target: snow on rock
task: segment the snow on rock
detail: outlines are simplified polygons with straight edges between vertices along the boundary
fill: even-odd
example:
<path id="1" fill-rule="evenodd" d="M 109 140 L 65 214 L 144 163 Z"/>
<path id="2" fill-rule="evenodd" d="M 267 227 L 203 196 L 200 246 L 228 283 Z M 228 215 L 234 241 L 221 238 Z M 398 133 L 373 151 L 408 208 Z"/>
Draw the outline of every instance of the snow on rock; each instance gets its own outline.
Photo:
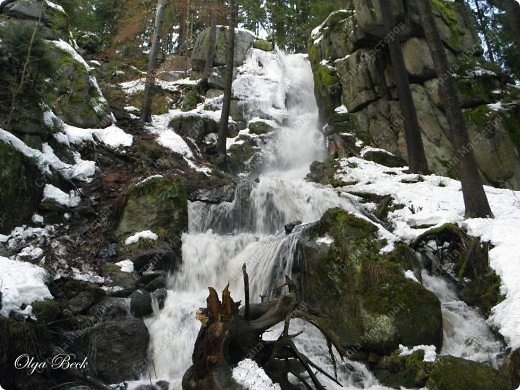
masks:
<path id="1" fill-rule="evenodd" d="M 55 9 L 61 12 L 65 13 L 65 12 L 62 6 L 59 5 L 50 1 L 46 0 L 46 5 L 51 8 Z"/>
<path id="2" fill-rule="evenodd" d="M 114 125 L 112 125 L 104 129 L 94 129 L 93 132 L 94 136 L 106 145 L 113 148 L 126 147 L 130 147 L 133 143 L 133 136 L 124 132 L 122 129 Z"/>
<path id="3" fill-rule="evenodd" d="M 127 259 L 116 263 L 114 263 L 120 267 L 122 272 L 130 273 L 133 272 L 134 268 L 134 264 L 131 260 Z"/>
<path id="4" fill-rule="evenodd" d="M 412 270 L 408 270 L 404 272 L 404 276 L 409 279 L 414 281 L 418 283 L 420 283 L 416 277 L 413 271 Z"/>
<path id="5" fill-rule="evenodd" d="M 15 149 L 20 152 L 24 155 L 24 156 L 35 159 L 41 171 L 46 174 L 50 174 L 49 163 L 46 159 L 41 151 L 31 148 L 18 138 L 16 136 L 5 130 L 0 128 L 0 141 L 10 145 Z"/>
<path id="6" fill-rule="evenodd" d="M 400 352 L 399 356 L 406 356 L 410 355 L 414 352 L 419 350 L 423 350 L 424 352 L 424 356 L 423 361 L 426 362 L 434 362 L 436 359 L 437 354 L 436 353 L 436 347 L 432 345 L 422 345 L 414 346 L 411 350 L 407 347 L 400 344 L 399 347 Z"/>
<path id="7" fill-rule="evenodd" d="M 72 152 L 76 164 L 72 165 L 61 161 L 55 154 L 53 149 L 45 142 L 42 146 L 43 155 L 47 163 L 58 172 L 60 172 L 63 177 L 67 179 L 74 179 L 87 182 L 90 182 L 96 171 L 96 166 L 95 162 L 91 161 L 82 160 L 80 154 L 76 152 Z"/>
<path id="8" fill-rule="evenodd" d="M 142 180 L 135 185 L 138 186 L 145 184 L 149 181 L 161 178 L 163 178 L 163 175 L 152 175 Z"/>
<path id="9" fill-rule="evenodd" d="M 35 160 L 40 170 L 44 174 L 51 174 L 51 167 L 60 173 L 65 179 L 74 179 L 89 182 L 96 171 L 96 164 L 92 161 L 85 161 L 81 159 L 79 153 L 74 152 L 73 154 L 76 164 L 72 165 L 61 161 L 55 154 L 52 148 L 46 142 L 42 146 L 42 151 L 31 148 L 14 135 L 0 128 L 0 140 L 10 145 L 27 157 Z"/>
<path id="10" fill-rule="evenodd" d="M 71 191 L 67 194 L 58 188 L 50 184 L 46 184 L 44 189 L 43 196 L 43 201 L 49 201 L 56 204 L 69 208 L 73 208 L 79 206 L 81 199 L 76 193 L 75 191 Z"/>
<path id="11" fill-rule="evenodd" d="M 63 133 L 67 138 L 56 138 L 63 143 L 74 144 L 80 144 L 86 142 L 94 142 L 96 139 L 108 146 L 115 149 L 121 147 L 130 147 L 133 143 L 133 136 L 124 132 L 124 131 L 115 125 L 112 125 L 104 129 L 87 129 L 75 127 L 67 124 L 63 124 Z M 61 141 L 65 139 L 65 142 Z"/>
<path id="12" fill-rule="evenodd" d="M 129 237 L 125 240 L 125 245 L 129 245 L 137 243 L 140 239 L 158 240 L 158 235 L 149 230 L 148 230 L 140 232 L 136 233 Z"/>
<path id="13" fill-rule="evenodd" d="M 420 175 L 404 173 L 406 168 L 390 168 L 354 157 L 340 160 L 341 167 L 336 177 L 344 181 L 358 183 L 343 188 L 344 194 L 353 197 L 348 192 L 359 193 L 365 192 L 380 195 L 392 195 L 395 204 L 405 205 L 402 209 L 391 211 L 388 215 L 389 222 L 394 226 L 392 233 L 402 240 L 408 242 L 412 241 L 431 227 L 438 227 L 446 223 L 454 223 L 466 229 L 468 233 L 492 244 L 492 248 L 489 252 L 490 265 L 501 278 L 501 292 L 505 295 L 505 299 L 493 308 L 488 323 L 500 332 L 509 346 L 514 349 L 520 348 L 520 240 L 520 192 L 484 186 L 494 217 L 493 219 L 464 219 L 465 212 L 460 182 L 449 178 L 433 175 Z"/>
<path id="14" fill-rule="evenodd" d="M 38 214 L 34 214 L 31 219 L 33 223 L 38 224 L 43 224 L 44 222 L 44 217 Z"/>
<path id="15" fill-rule="evenodd" d="M 41 267 L 28 263 L 9 259 L 4 257 L 0 257 L 0 290 L 2 293 L 2 307 L 0 314 L 7 317 L 11 311 L 27 315 L 31 315 L 32 308 L 30 304 L 47 298 L 53 298 L 44 282 L 47 277 L 46 271 Z M 22 312 L 21 307 L 24 304 L 29 305 Z"/>
<path id="16" fill-rule="evenodd" d="M 160 145 L 173 151 L 174 152 L 189 158 L 194 158 L 193 153 L 188 145 L 183 138 L 171 130 L 165 130 L 158 137 L 157 141 Z"/>
<path id="17" fill-rule="evenodd" d="M 91 71 L 91 68 L 83 58 L 74 49 L 71 45 L 61 39 L 57 40 L 49 40 L 48 42 L 54 45 L 63 51 L 64 51 L 68 53 L 72 56 L 74 60 L 80 63 L 85 67 L 87 71 Z"/>
<path id="18" fill-rule="evenodd" d="M 317 243 L 330 245 L 331 244 L 334 242 L 333 238 L 328 235 L 326 235 L 326 236 L 318 238 L 316 241 Z"/>
<path id="19" fill-rule="evenodd" d="M 278 384 L 274 384 L 262 368 L 259 367 L 256 362 L 250 359 L 247 359 L 239 362 L 238 366 L 233 369 L 233 378 L 238 384 L 243 386 L 244 389 L 255 390 L 280 390 L 281 388 Z"/>

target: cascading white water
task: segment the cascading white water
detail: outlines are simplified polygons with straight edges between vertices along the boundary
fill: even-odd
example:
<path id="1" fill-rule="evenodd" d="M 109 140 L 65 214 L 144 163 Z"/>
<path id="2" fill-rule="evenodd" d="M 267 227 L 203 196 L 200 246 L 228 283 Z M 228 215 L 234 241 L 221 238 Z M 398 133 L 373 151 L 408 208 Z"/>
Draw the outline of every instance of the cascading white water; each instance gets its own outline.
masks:
<path id="1" fill-rule="evenodd" d="M 250 117 L 260 116 L 278 119 L 284 123 L 265 151 L 265 170 L 258 183 L 243 183 L 238 187 L 234 202 L 212 205 L 196 202 L 189 206 L 189 233 L 182 237 L 183 266 L 168 281 L 168 294 L 164 308 L 147 321 L 151 339 L 151 351 L 154 363 L 152 370 L 157 377 L 169 380 L 173 389 L 180 389 L 182 376 L 191 364 L 191 354 L 200 326 L 194 315 L 197 308 L 205 305 L 209 285 L 221 291 L 229 282 L 232 295 L 237 301 L 243 298 L 242 264 L 246 263 L 250 277 L 251 299 L 259 302 L 259 295 L 268 295 L 273 286 L 281 285 L 285 274 L 290 275 L 300 228 L 286 236 L 283 225 L 297 220 L 307 223 L 318 220 L 327 209 L 338 206 L 354 212 L 354 207 L 349 200 L 340 197 L 332 189 L 302 181 L 312 162 L 326 155 L 323 137 L 318 128 L 318 113 L 313 90 L 313 78 L 309 63 L 305 57 L 300 55 L 288 56 L 282 53 L 267 53 L 257 50 L 252 50 L 235 83 L 235 94 L 247 102 Z M 306 334 L 296 341 L 299 347 L 319 364 L 333 372 L 325 340 L 315 328 L 304 326 Z M 369 388 L 377 383 L 362 364 L 346 361 L 338 364 L 339 378 L 347 388 Z M 321 376 L 326 388 L 338 388 L 336 384 Z M 302 324 L 295 321 L 293 331 Z"/>
<path id="2" fill-rule="evenodd" d="M 448 282 L 440 276 L 432 276 L 423 269 L 422 276 L 424 287 L 433 292 L 440 299 L 443 319 L 443 347 L 441 351 L 441 355 L 449 355 L 492 365 L 493 367 L 498 368 L 503 354 L 503 344 L 497 340 L 486 323 L 484 318 L 474 309 L 470 307 L 459 298 L 454 287 Z"/>

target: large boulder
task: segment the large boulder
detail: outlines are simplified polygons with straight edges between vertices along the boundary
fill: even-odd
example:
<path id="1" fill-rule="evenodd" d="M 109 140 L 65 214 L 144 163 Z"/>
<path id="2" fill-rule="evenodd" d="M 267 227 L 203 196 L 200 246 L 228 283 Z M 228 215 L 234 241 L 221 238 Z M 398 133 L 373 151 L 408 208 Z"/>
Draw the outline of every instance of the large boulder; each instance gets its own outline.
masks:
<path id="1" fill-rule="evenodd" d="M 374 352 L 381 355 L 389 354 L 401 344 L 410 346 L 419 345 L 435 345 L 440 351 L 443 336 L 441 306 L 437 297 L 420 284 L 405 277 L 403 268 L 394 255 L 383 256 L 378 253 L 385 244 L 377 238 L 377 227 L 371 223 L 339 209 L 329 209 L 318 223 L 307 229 L 298 245 L 299 258 L 303 262 L 296 266 L 305 303 L 319 311 L 327 320 L 329 325 L 339 337 L 342 345 L 346 348 L 352 348 L 364 352 Z M 334 240 L 330 245 L 318 243 L 317 238 L 325 238 Z"/>
<path id="2" fill-rule="evenodd" d="M 235 29 L 234 65 L 238 66 L 242 65 L 246 58 L 247 51 L 252 47 L 257 38 L 252 32 L 242 29 Z M 203 69 L 206 61 L 208 57 L 208 53 L 210 44 L 210 30 L 208 27 L 198 35 L 192 53 L 192 64 L 197 69 Z M 226 59 L 228 36 L 228 28 L 225 26 L 219 26 L 217 29 L 216 42 L 217 40 L 214 64 L 216 66 L 226 65 Z"/>
<path id="3" fill-rule="evenodd" d="M 487 365 L 451 356 L 446 356 L 438 359 L 433 367 L 427 383 L 427 388 L 433 390 L 450 390 L 469 389 L 492 390 L 507 390 L 512 389 L 505 377 L 500 374 L 497 370 Z"/>
<path id="4" fill-rule="evenodd" d="M 106 383 L 119 383 L 125 381 L 139 378 L 140 373 L 135 369 L 142 366 L 142 362 L 147 360 L 148 345 L 150 337 L 146 325 L 142 319 L 130 318 L 122 318 L 117 320 L 104 322 L 89 329 L 85 337 L 87 337 L 91 350 L 96 351 L 89 360 L 89 364 L 95 369 L 98 377 Z"/>
<path id="5" fill-rule="evenodd" d="M 158 235 L 160 239 L 170 243 L 176 247 L 180 248 L 181 234 L 187 230 L 188 223 L 187 196 L 184 181 L 176 177 L 159 177 L 151 178 L 131 188 L 128 193 L 121 199 L 121 203 L 116 211 L 118 219 L 115 235 L 119 240 L 124 240 L 135 233 L 149 230 Z"/>
<path id="6" fill-rule="evenodd" d="M 27 23 L 34 23 L 34 21 L 41 18 L 42 26 L 45 35 L 51 38 L 61 38 L 66 39 L 70 38 L 69 27 L 69 18 L 62 7 L 50 1 L 28 0 L 20 0 L 8 5 L 4 12 L 7 16 L 27 21 Z"/>
<path id="7" fill-rule="evenodd" d="M 47 86 L 45 93 L 46 102 L 52 109 L 54 113 L 68 124 L 83 128 L 100 128 L 107 127 L 112 124 L 112 117 L 109 105 L 99 88 L 96 79 L 90 72 L 90 67 L 85 61 L 70 45 L 63 41 L 47 41 L 47 57 L 58 66 L 58 70 L 53 76 L 53 82 Z"/>
<path id="8" fill-rule="evenodd" d="M 508 383 L 507 376 L 493 368 L 485 364 L 450 356 L 437 357 L 434 362 L 424 360 L 424 351 L 418 350 L 410 355 L 402 356 L 397 352 L 388 357 L 383 358 L 375 369 L 375 374 L 384 385 L 394 388 L 426 388 L 434 390 L 455 390 L 462 389 L 503 390 L 515 388 Z"/>

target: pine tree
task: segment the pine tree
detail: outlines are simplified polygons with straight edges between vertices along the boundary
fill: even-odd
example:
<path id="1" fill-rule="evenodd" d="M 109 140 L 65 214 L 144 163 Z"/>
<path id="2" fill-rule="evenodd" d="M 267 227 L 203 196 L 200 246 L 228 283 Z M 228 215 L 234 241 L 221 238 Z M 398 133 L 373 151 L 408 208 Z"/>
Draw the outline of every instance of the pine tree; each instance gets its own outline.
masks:
<path id="1" fill-rule="evenodd" d="M 471 218 L 478 217 L 491 217 L 492 213 L 484 190 L 476 161 L 471 145 L 454 81 L 451 76 L 446 53 L 435 22 L 431 6 L 430 0 L 417 0 L 420 15 L 424 32 L 432 57 L 436 74 L 440 81 L 439 89 L 449 126 L 451 139 L 455 150 L 460 156 L 460 175 L 465 206 L 466 216 Z"/>
<path id="2" fill-rule="evenodd" d="M 396 27 L 397 26 L 394 14 L 390 3 L 383 0 L 379 1 L 382 14 L 385 19 L 385 24 L 387 37 L 391 38 L 391 34 L 394 34 L 393 40 L 388 38 L 388 48 L 390 53 L 394 76 L 396 82 L 400 105 L 403 118 L 407 147 L 409 167 L 411 172 L 416 173 L 428 173 L 428 167 L 421 135 L 421 130 L 419 125 L 410 85 L 408 73 L 406 69 L 398 34 Z"/>
<path id="3" fill-rule="evenodd" d="M 221 117 L 218 135 L 217 147 L 219 158 L 223 164 L 225 163 L 226 157 L 226 144 L 229 122 L 230 109 L 232 93 L 233 74 L 234 68 L 234 55 L 235 33 L 235 29 L 237 21 L 237 16 L 238 12 L 235 0 L 230 0 L 230 12 L 228 36 L 227 42 L 226 73 L 226 83 L 224 93 L 224 97 Z"/>
<path id="4" fill-rule="evenodd" d="M 161 30 L 163 21 L 164 11 L 168 0 L 158 0 L 155 22 L 154 33 L 149 59 L 145 88 L 140 120 L 143 122 L 151 122 L 152 110 L 152 88 L 154 87 L 155 79 L 155 73 L 157 60 L 160 47 L 161 35 Z"/>

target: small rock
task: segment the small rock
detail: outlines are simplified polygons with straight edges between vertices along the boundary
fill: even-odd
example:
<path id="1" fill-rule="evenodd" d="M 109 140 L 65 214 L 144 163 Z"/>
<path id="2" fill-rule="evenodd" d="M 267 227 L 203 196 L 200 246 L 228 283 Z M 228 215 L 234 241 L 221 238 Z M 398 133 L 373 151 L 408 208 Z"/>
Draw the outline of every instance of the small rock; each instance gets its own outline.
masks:
<path id="1" fill-rule="evenodd" d="M 161 309 L 163 309 L 165 301 L 167 297 L 167 291 L 165 288 L 161 288 L 155 291 L 154 291 L 153 295 L 158 302 L 160 310 Z"/>
<path id="2" fill-rule="evenodd" d="M 115 243 L 111 243 L 96 253 L 96 258 L 101 259 L 106 261 L 110 261 L 116 258 L 117 258 L 118 253 L 117 244 Z"/>
<path id="3" fill-rule="evenodd" d="M 148 291 L 153 291 L 166 287 L 166 277 L 165 275 L 161 275 L 146 285 L 145 288 Z"/>
<path id="4" fill-rule="evenodd" d="M 298 220 L 299 221 L 296 221 L 286 224 L 284 227 L 286 234 L 288 234 L 292 233 L 295 227 L 302 224 L 302 221 Z"/>
<path id="5" fill-rule="evenodd" d="M 152 305 L 152 301 L 151 294 L 147 291 L 143 289 L 139 289 L 134 292 L 130 297 L 131 301 L 130 302 L 130 310 L 133 315 L 138 318 L 144 317 L 149 315 L 153 313 Z"/>

